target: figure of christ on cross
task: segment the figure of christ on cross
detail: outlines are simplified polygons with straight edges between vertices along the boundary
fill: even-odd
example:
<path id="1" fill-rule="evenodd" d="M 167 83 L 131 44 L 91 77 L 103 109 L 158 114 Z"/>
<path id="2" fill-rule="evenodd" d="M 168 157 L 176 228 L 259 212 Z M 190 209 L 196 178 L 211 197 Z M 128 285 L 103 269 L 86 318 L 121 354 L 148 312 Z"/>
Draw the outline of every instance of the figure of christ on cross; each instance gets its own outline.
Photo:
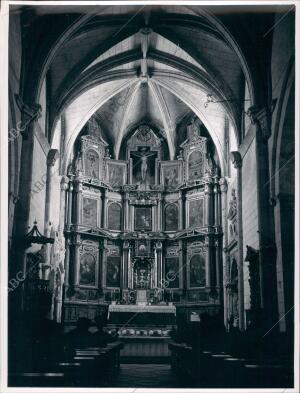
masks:
<path id="1" fill-rule="evenodd" d="M 157 153 L 153 152 L 147 152 L 147 148 L 143 147 L 144 148 L 141 148 L 139 152 L 131 152 L 132 155 L 139 158 L 141 160 L 136 163 L 142 162 L 141 163 L 140 171 L 141 173 L 141 183 L 143 184 L 147 184 L 147 178 L 149 170 L 148 159 L 151 156 L 153 156 Z"/>

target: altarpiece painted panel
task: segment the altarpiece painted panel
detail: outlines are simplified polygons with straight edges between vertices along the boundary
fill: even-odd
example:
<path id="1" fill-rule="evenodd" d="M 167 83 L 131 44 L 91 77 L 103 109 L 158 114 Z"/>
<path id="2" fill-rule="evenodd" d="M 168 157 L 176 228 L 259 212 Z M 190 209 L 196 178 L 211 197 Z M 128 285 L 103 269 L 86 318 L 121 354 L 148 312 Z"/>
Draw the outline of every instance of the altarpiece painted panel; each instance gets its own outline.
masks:
<path id="1" fill-rule="evenodd" d="M 166 162 L 161 162 L 161 184 L 162 184 L 168 189 L 176 189 L 180 184 L 182 181 L 182 162 L 178 161 L 170 161 Z"/>
<path id="2" fill-rule="evenodd" d="M 189 279 L 190 287 L 193 288 L 205 287 L 206 283 L 206 275 L 205 271 L 206 271 L 205 259 L 203 255 L 201 254 L 194 254 L 191 258 L 189 262 Z"/>
<path id="3" fill-rule="evenodd" d="M 137 231 L 143 230 L 150 231 L 152 228 L 152 208 L 147 206 L 145 207 L 137 207 L 136 205 L 135 210 L 135 230 L 139 230 Z"/>
<path id="4" fill-rule="evenodd" d="M 165 208 L 164 214 L 165 226 L 165 231 L 177 231 L 178 229 L 178 205 L 174 203 L 170 203 L 172 204 L 168 204 Z"/>
<path id="5" fill-rule="evenodd" d="M 85 152 L 84 157 L 85 157 L 84 162 L 84 175 L 93 178 L 99 179 L 100 169 L 100 163 L 99 154 L 93 149 L 89 149 L 89 150 Z"/>
<path id="6" fill-rule="evenodd" d="M 92 227 L 97 227 L 98 225 L 98 200 L 94 198 L 90 198 L 84 196 L 82 200 L 82 224 L 85 225 Z"/>
<path id="7" fill-rule="evenodd" d="M 204 225 L 204 198 L 201 198 L 197 199 L 192 199 L 187 201 L 188 208 L 187 210 L 188 216 L 188 220 L 187 220 L 189 228 L 202 228 Z"/>
<path id="8" fill-rule="evenodd" d="M 126 171 L 127 165 L 126 163 L 122 163 L 117 161 L 107 160 L 107 182 L 113 187 L 120 187 L 126 183 Z"/>
<path id="9" fill-rule="evenodd" d="M 109 287 L 119 287 L 120 285 L 120 273 L 121 257 L 116 255 L 108 255 L 107 257 L 107 261 L 106 282 L 106 286 Z"/>
<path id="10" fill-rule="evenodd" d="M 165 257 L 165 279 L 168 283 L 168 288 L 171 289 L 175 288 L 179 288 L 179 257 L 173 256 L 169 256 Z"/>
<path id="11" fill-rule="evenodd" d="M 99 257 L 98 244 L 95 242 L 86 240 L 83 244 L 79 251 L 80 256 L 79 273 L 79 285 L 82 286 L 93 287 L 93 288 L 97 287 L 98 275 L 98 263 Z"/>
<path id="12" fill-rule="evenodd" d="M 194 150 L 188 157 L 188 180 L 197 180 L 204 176 L 204 171 L 205 165 L 204 167 L 205 162 L 205 158 L 204 154 L 200 151 L 198 150 Z"/>
<path id="13" fill-rule="evenodd" d="M 121 229 L 122 209 L 120 205 L 120 204 L 113 202 L 115 203 L 111 203 L 108 207 L 108 229 L 115 230 L 121 230 Z"/>

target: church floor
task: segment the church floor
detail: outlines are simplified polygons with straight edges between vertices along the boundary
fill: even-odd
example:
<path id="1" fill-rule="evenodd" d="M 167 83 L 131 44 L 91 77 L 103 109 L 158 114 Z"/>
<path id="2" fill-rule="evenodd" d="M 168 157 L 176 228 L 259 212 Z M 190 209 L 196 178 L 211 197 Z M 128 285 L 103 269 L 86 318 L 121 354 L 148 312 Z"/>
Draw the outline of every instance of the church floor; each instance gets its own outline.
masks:
<path id="1" fill-rule="evenodd" d="M 163 388 L 171 388 L 180 387 L 180 384 L 175 375 L 172 371 L 170 364 L 121 364 L 120 370 L 113 383 L 111 387 L 140 387 Z"/>

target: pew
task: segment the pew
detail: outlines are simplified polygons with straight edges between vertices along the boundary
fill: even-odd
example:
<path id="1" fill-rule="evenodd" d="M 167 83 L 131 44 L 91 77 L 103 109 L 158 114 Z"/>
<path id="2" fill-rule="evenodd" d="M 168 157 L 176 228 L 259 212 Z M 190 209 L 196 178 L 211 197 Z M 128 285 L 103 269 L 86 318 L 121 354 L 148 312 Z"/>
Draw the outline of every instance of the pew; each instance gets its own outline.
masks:
<path id="1" fill-rule="evenodd" d="M 121 342 L 109 343 L 106 347 L 101 348 L 97 347 L 85 348 L 76 348 L 74 355 L 71 359 L 60 359 L 54 363 L 41 363 L 38 370 L 32 370 L 32 372 L 9 372 L 8 386 L 27 387 L 95 387 L 108 386 L 116 374 L 120 366 L 120 350 L 124 347 Z"/>
<path id="2" fill-rule="evenodd" d="M 232 356 L 229 352 L 213 350 L 201 350 L 197 351 L 183 343 L 178 343 L 172 342 L 168 344 L 171 352 L 171 366 L 175 373 L 181 377 L 186 387 L 199 387 L 203 388 L 207 387 L 212 388 L 269 388 L 281 386 L 286 387 L 292 386 L 293 378 L 293 368 L 292 364 L 281 359 L 277 359 L 264 357 L 246 357 Z"/>

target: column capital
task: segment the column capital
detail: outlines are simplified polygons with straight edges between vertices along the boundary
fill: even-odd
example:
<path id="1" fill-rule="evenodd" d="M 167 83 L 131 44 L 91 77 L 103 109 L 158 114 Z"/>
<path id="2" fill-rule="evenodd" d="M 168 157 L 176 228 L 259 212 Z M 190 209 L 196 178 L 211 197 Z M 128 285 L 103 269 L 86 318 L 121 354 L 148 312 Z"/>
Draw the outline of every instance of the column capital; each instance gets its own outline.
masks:
<path id="1" fill-rule="evenodd" d="M 41 105 L 40 105 L 36 103 L 25 103 L 20 95 L 16 94 L 14 96 L 17 105 L 22 117 L 22 119 L 20 127 L 20 132 L 24 139 L 28 139 L 28 133 L 29 125 L 33 122 L 37 120 L 41 117 L 42 109 Z"/>
<path id="2" fill-rule="evenodd" d="M 255 106 L 253 106 L 248 109 L 247 114 L 248 115 L 250 119 L 252 124 L 258 124 L 259 126 L 264 140 L 268 140 L 271 135 L 271 113 L 272 115 L 273 108 L 265 107 L 260 108 Z"/>
<path id="3" fill-rule="evenodd" d="M 155 244 L 156 251 L 162 251 L 162 242 L 161 241 L 157 241 Z"/>
<path id="4" fill-rule="evenodd" d="M 219 186 L 218 182 L 214 184 L 213 191 L 216 195 L 217 194 L 219 193 Z"/>
<path id="5" fill-rule="evenodd" d="M 241 155 L 238 151 L 234 151 L 230 153 L 231 160 L 233 164 L 236 169 L 240 169 L 242 166 L 242 160 Z"/>
<path id="6" fill-rule="evenodd" d="M 221 187 L 221 192 L 223 193 L 227 192 L 228 186 L 226 178 L 221 178 L 219 181 L 220 189 Z"/>
<path id="7" fill-rule="evenodd" d="M 130 245 L 129 241 L 124 241 L 123 244 L 123 250 L 129 250 L 130 246 Z"/>
<path id="8" fill-rule="evenodd" d="M 212 183 L 205 183 L 205 187 L 204 190 L 205 194 L 210 194 L 212 191 Z"/>
<path id="9" fill-rule="evenodd" d="M 212 245 L 211 242 L 212 244 L 210 236 L 205 235 L 207 236 L 205 236 L 205 240 L 204 244 L 206 247 L 210 247 Z"/>
<path id="10" fill-rule="evenodd" d="M 60 186 L 61 184 L 61 190 L 65 191 L 68 190 L 69 178 L 66 176 L 62 176 Z"/>
<path id="11" fill-rule="evenodd" d="M 78 192 L 82 192 L 83 188 L 82 182 L 79 180 L 75 180 L 75 191 Z"/>
<path id="12" fill-rule="evenodd" d="M 47 166 L 50 167 L 55 165 L 56 161 L 59 157 L 59 153 L 57 149 L 50 149 L 47 156 Z"/>

